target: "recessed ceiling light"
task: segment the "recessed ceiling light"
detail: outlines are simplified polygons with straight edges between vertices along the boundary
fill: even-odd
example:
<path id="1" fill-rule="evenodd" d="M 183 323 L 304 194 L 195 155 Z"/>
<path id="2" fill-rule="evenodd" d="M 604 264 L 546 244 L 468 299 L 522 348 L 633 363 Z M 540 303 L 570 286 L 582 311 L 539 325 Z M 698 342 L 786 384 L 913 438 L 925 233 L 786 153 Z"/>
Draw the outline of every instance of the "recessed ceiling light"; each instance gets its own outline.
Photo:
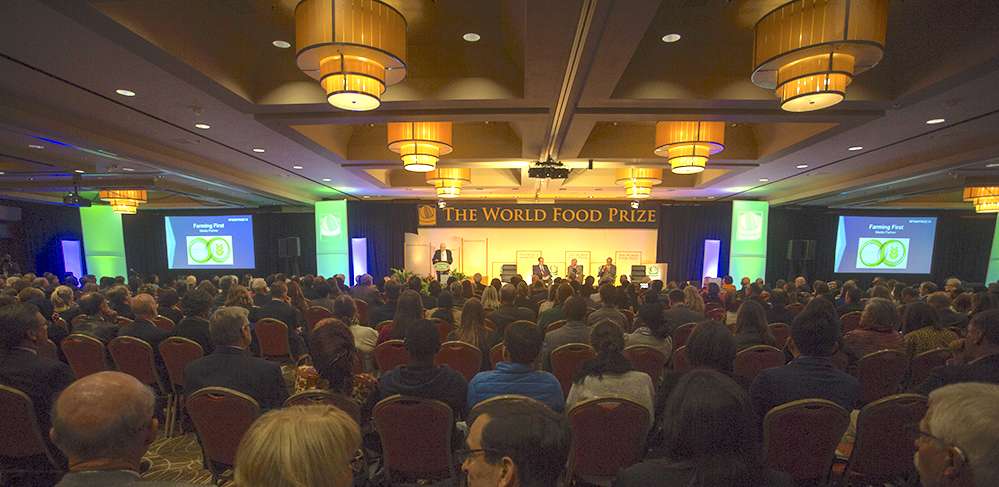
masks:
<path id="1" fill-rule="evenodd" d="M 759 181 L 762 182 L 767 182 L 770 180 L 767 178 L 760 178 Z"/>
<path id="2" fill-rule="evenodd" d="M 992 168 L 999 167 L 999 163 L 992 163 L 985 166 L 988 168 Z"/>
<path id="3" fill-rule="evenodd" d="M 76 173 L 83 173 L 86 171 L 79 169 L 75 170 Z"/>
<path id="4" fill-rule="evenodd" d="M 34 144 L 29 144 L 28 146 L 29 148 L 38 149 L 44 149 L 44 147 L 40 145 Z"/>
<path id="5" fill-rule="evenodd" d="M 134 168 L 130 167 L 122 167 L 122 170 L 128 172 L 134 172 L 135 170 Z"/>
<path id="6" fill-rule="evenodd" d="M 370 196 L 368 195 L 364 195 L 363 198 L 370 198 Z"/>
<path id="7" fill-rule="evenodd" d="M 926 121 L 926 124 L 937 124 L 945 122 L 945 119 L 941 118 L 936 118 L 938 119 L 931 119 Z"/>
<path id="8" fill-rule="evenodd" d="M 116 92 L 117 94 L 128 97 L 132 97 L 136 96 L 135 92 L 129 90 L 123 89 L 117 89 Z"/>
<path id="9" fill-rule="evenodd" d="M 282 40 L 274 40 L 272 43 L 274 46 L 282 49 L 286 49 L 291 47 L 291 45 L 289 42 Z"/>
<path id="10" fill-rule="evenodd" d="M 265 149 L 261 148 L 253 148 L 252 151 L 258 153 L 264 153 L 265 151 Z"/>
<path id="11" fill-rule="evenodd" d="M 463 39 L 466 41 L 471 42 L 475 42 L 479 41 L 481 38 L 480 34 L 470 32 L 463 35 Z"/>
<path id="12" fill-rule="evenodd" d="M 210 125 L 206 124 L 198 123 L 200 124 L 195 124 L 195 127 L 199 129 L 206 130 L 211 128 Z"/>
<path id="13" fill-rule="evenodd" d="M 680 35 L 675 33 L 671 33 L 666 35 L 662 37 L 662 41 L 668 43 L 672 43 L 677 41 L 681 39 Z"/>
<path id="14" fill-rule="evenodd" d="M 858 151 L 863 149 L 863 147 L 861 146 L 855 146 L 847 148 L 850 151 Z"/>
<path id="15" fill-rule="evenodd" d="M 587 197 L 592 199 L 593 197 L 594 196 L 590 195 Z"/>
<path id="16" fill-rule="evenodd" d="M 706 198 L 710 199 L 714 199 L 716 197 L 714 196 L 709 196 Z"/>
<path id="17" fill-rule="evenodd" d="M 0 175 L 4 175 L 6 173 L 1 171 L 0 170 Z"/>
<path id="18" fill-rule="evenodd" d="M 304 167 L 300 165 L 295 165 L 294 164 L 293 169 L 299 170 L 304 169 Z"/>
<path id="19" fill-rule="evenodd" d="M 808 167 L 809 166 L 805 164 L 802 164 L 795 166 L 799 169 L 803 169 Z"/>
<path id="20" fill-rule="evenodd" d="M 322 181 L 327 182 L 331 182 L 331 178 L 323 178 Z"/>

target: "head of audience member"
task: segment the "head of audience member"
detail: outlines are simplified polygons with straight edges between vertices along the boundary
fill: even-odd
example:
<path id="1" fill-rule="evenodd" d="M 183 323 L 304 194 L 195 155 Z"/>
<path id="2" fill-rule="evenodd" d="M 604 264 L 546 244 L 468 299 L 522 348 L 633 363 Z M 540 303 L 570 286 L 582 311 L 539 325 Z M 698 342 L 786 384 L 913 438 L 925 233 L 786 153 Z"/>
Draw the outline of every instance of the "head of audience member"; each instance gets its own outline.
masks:
<path id="1" fill-rule="evenodd" d="M 788 303 L 788 294 L 782 289 L 776 288 L 771 292 L 769 301 L 772 308 L 776 310 L 783 309 Z"/>
<path id="2" fill-rule="evenodd" d="M 824 294 L 829 292 L 829 287 L 825 282 L 817 280 L 813 284 L 813 292 L 816 294 Z"/>
<path id="3" fill-rule="evenodd" d="M 708 296 L 717 296 L 720 292 L 721 290 L 718 284 L 713 282 L 709 282 L 707 286 L 707 292 Z"/>
<path id="4" fill-rule="evenodd" d="M 890 300 L 892 300 L 892 293 L 888 287 L 879 283 L 871 291 L 871 297 L 876 298 L 880 298 Z"/>
<path id="5" fill-rule="evenodd" d="M 612 283 L 606 283 L 601 285 L 598 289 L 601 301 L 603 307 L 614 307 L 618 294 L 618 290 Z"/>
<path id="6" fill-rule="evenodd" d="M 404 345 L 409 357 L 409 363 L 412 365 L 421 365 L 433 364 L 435 355 L 440 349 L 440 333 L 439 329 L 432 321 L 425 319 L 419 319 L 409 325 L 406 330 L 404 341 Z"/>
<path id="7" fill-rule="evenodd" d="M 163 309 L 173 308 L 175 306 L 180 302 L 180 297 L 176 290 L 171 288 L 166 288 L 159 294 L 158 301 L 158 308 Z"/>
<path id="8" fill-rule="evenodd" d="M 586 302 L 584 298 L 578 296 L 574 296 L 565 300 L 563 307 L 563 312 L 567 321 L 581 321 L 584 319 L 586 312 Z"/>
<path id="9" fill-rule="evenodd" d="M 483 306 L 494 309 L 498 308 L 501 305 L 498 291 L 494 287 L 490 286 L 486 286 L 482 293 L 481 299 L 483 304 Z"/>
<path id="10" fill-rule="evenodd" d="M 806 279 L 802 276 L 800 276 L 796 278 L 794 283 L 796 287 L 804 286 L 806 283 Z"/>
<path id="11" fill-rule="evenodd" d="M 474 283 L 478 284 L 481 283 L 482 277 L 481 273 L 476 272 L 478 273 L 473 274 L 473 279 Z"/>
<path id="12" fill-rule="evenodd" d="M 926 281 L 921 283 L 919 290 L 920 292 L 920 296 L 927 296 L 932 294 L 938 292 L 938 288 L 936 284 L 930 281 Z"/>
<path id="13" fill-rule="evenodd" d="M 82 313 L 91 316 L 100 316 L 98 315 L 109 313 L 110 309 L 104 296 L 96 292 L 84 294 L 78 301 L 78 304 Z"/>
<path id="14" fill-rule="evenodd" d="M 401 285 L 398 283 L 393 281 L 389 281 L 384 285 L 385 292 L 385 296 L 387 301 L 397 301 L 401 295 L 402 289 Z"/>
<path id="15" fill-rule="evenodd" d="M 790 337 L 787 345 L 795 357 L 802 356 L 813 356 L 824 357 L 833 354 L 836 350 L 840 335 L 840 325 L 835 319 L 835 314 L 819 309 L 810 310 L 806 309 L 793 320 L 790 329 Z"/>
<path id="16" fill-rule="evenodd" d="M 33 299 L 40 297 L 44 298 L 45 294 L 41 289 L 33 287 L 26 287 L 17 293 L 17 297 L 18 301 L 25 303 Z"/>
<path id="17" fill-rule="evenodd" d="M 238 282 L 238 277 L 231 275 L 223 275 L 219 280 L 219 288 L 221 292 L 227 292 L 233 284 Z"/>
<path id="18" fill-rule="evenodd" d="M 282 281 L 275 280 L 269 288 L 269 297 L 273 300 L 288 300 L 288 287 L 286 283 Z"/>
<path id="19" fill-rule="evenodd" d="M 730 378 L 716 371 L 700 369 L 689 372 L 681 378 L 667 400 L 662 415 L 665 459 L 673 463 L 692 465 L 697 473 L 697 485 L 741 485 L 747 480 L 747 474 L 760 470 L 758 435 L 758 419 L 751 401 L 745 390 Z"/>
<path id="20" fill-rule="evenodd" d="M 714 369 L 721 372 L 732 373 L 734 361 L 738 350 L 735 340 L 730 330 L 723 324 L 717 321 L 707 321 L 696 326 L 691 332 L 685 345 L 686 359 L 693 367 Z"/>
<path id="21" fill-rule="evenodd" d="M 185 294 L 182 300 L 182 305 L 185 317 L 193 316 L 207 319 L 211 311 L 213 304 L 213 298 L 206 292 L 196 290 Z"/>
<path id="22" fill-rule="evenodd" d="M 952 302 L 951 308 L 954 312 L 965 315 L 969 314 L 972 308 L 973 293 L 961 293 L 954 298 Z"/>
<path id="23" fill-rule="evenodd" d="M 993 355 L 999 353 L 999 310 L 993 309 L 975 315 L 970 321 L 964 341 L 965 348 L 972 359 L 977 359 Z"/>
<path id="24" fill-rule="evenodd" d="M 818 310 L 822 312 L 828 313 L 834 316 L 834 317 L 838 316 L 834 303 L 826 299 L 810 299 L 804 309 L 807 310 Z M 838 318 L 835 320 L 838 321 Z"/>
<path id="25" fill-rule="evenodd" d="M 428 284 L 428 294 L 436 298 L 444 290 L 440 282 L 436 280 L 431 280 Z"/>
<path id="26" fill-rule="evenodd" d="M 565 472 L 572 443 L 572 431 L 567 419 L 562 415 L 556 413 L 539 401 L 524 397 L 486 402 L 475 409 L 475 415 L 469 418 L 470 429 L 467 444 L 472 452 L 463 458 L 462 470 L 467 473 L 468 487 L 543 487 L 557 485 L 559 479 Z"/>
<path id="27" fill-rule="evenodd" d="M 411 275 L 407 280 L 406 285 L 407 289 L 413 290 L 417 292 L 422 292 L 423 286 L 423 282 L 421 278 L 415 275 Z"/>
<path id="28" fill-rule="evenodd" d="M 525 298 L 530 298 L 530 289 L 528 285 L 525 281 L 521 280 L 516 284 L 516 290 L 517 296 Z"/>
<path id="29" fill-rule="evenodd" d="M 926 298 L 926 302 L 938 311 L 950 308 L 952 301 L 951 297 L 947 293 L 940 291 L 942 292 L 936 292 L 931 294 Z"/>
<path id="30" fill-rule="evenodd" d="M 862 291 L 858 288 L 854 286 L 845 286 L 843 289 L 842 294 L 844 297 L 844 303 L 860 303 L 863 295 Z"/>
<path id="31" fill-rule="evenodd" d="M 740 282 L 742 288 L 746 288 L 750 285 L 751 281 L 752 280 L 748 277 L 743 277 Z"/>
<path id="32" fill-rule="evenodd" d="M 148 294 L 138 294 L 135 298 L 131 299 L 131 309 L 137 319 L 143 319 L 151 321 L 158 316 L 157 306 L 155 298 Z"/>
<path id="33" fill-rule="evenodd" d="M 897 331 L 897 307 L 889 300 L 881 298 L 870 298 L 864 309 L 860 323 L 861 329 L 883 332 L 893 332 Z"/>
<path id="34" fill-rule="evenodd" d="M 316 326 L 309 334 L 309 349 L 316 371 L 322 379 L 328 382 L 330 390 L 337 393 L 350 395 L 353 385 L 353 375 L 352 370 L 354 355 L 356 351 L 353 335 L 346 325 L 340 320 L 333 318 L 327 318 L 318 322 Z"/>
<path id="35" fill-rule="evenodd" d="M 47 331 L 48 324 L 45 318 L 40 312 L 37 306 L 27 303 L 19 303 L 3 306 L 0 310 L 0 347 L 7 350 L 12 350 L 19 347 L 27 347 L 37 350 L 48 340 Z"/>
<path id="36" fill-rule="evenodd" d="M 933 330 L 942 331 L 943 327 L 939 315 L 933 307 L 928 304 L 921 301 L 916 301 L 906 306 L 902 319 L 902 333 L 905 334 L 927 327 L 932 327 Z"/>
<path id="37" fill-rule="evenodd" d="M 52 293 L 50 297 L 56 309 L 60 312 L 75 305 L 75 298 L 73 289 L 67 286 L 58 286 Z"/>
<path id="38" fill-rule="evenodd" d="M 485 314 L 482 302 L 473 297 L 465 301 L 462 310 L 460 323 L 455 331 L 458 339 L 470 343 L 477 343 L 476 339 L 482 334 L 486 334 L 485 321 Z"/>
<path id="39" fill-rule="evenodd" d="M 504 353 L 504 360 L 515 363 L 522 364 L 531 364 L 536 360 L 541 351 L 544 339 L 544 333 L 540 331 L 537 327 L 527 323 L 518 321 L 510 324 L 505 327 L 503 341 L 505 350 Z"/>
<path id="40" fill-rule="evenodd" d="M 407 327 L 414 322 L 424 318 L 424 310 L 422 304 L 422 297 L 416 292 L 411 290 L 407 290 L 399 296 L 396 308 L 396 313 L 393 319 L 393 325 L 392 330 L 389 335 L 390 339 L 403 339 L 407 333 Z"/>
<path id="41" fill-rule="evenodd" d="M 209 335 L 216 348 L 233 347 L 247 349 L 251 341 L 248 316 L 248 310 L 240 307 L 225 307 L 218 310 L 212 315 L 209 321 Z"/>
<path id="42" fill-rule="evenodd" d="M 685 305 L 685 296 L 684 291 L 678 289 L 674 289 L 667 294 L 667 299 L 669 300 L 669 304 L 670 308 L 680 305 Z"/>
<path id="43" fill-rule="evenodd" d="M 568 299 L 574 295 L 574 291 L 570 284 L 562 284 L 559 286 L 557 286 L 557 290 L 554 301 L 557 303 L 565 303 Z M 553 289 L 556 288 L 553 284 Z M 585 301 L 584 306 L 585 308 Z"/>
<path id="44" fill-rule="evenodd" d="M 218 294 L 218 290 L 216 286 L 212 282 L 208 280 L 202 280 L 195 288 L 195 290 L 204 292 L 208 294 L 213 297 Z"/>
<path id="45" fill-rule="evenodd" d="M 972 297 L 972 308 L 969 315 L 973 316 L 979 313 L 987 310 L 997 308 L 997 297 L 994 293 L 986 292 L 977 292 Z"/>
<path id="46" fill-rule="evenodd" d="M 361 444 L 361 437 L 358 425 L 348 414 L 335 407 L 327 405 L 311 405 L 277 409 L 267 412 L 254 422 L 241 439 L 235 458 L 234 479 L 238 485 L 246 487 L 349 487 L 352 483 L 353 465 L 356 454 Z"/>
<path id="47" fill-rule="evenodd" d="M 61 393 L 53 407 L 51 437 L 52 441 L 68 458 L 71 471 L 128 469 L 138 472 L 143 456 L 157 436 L 158 421 L 153 417 L 155 397 L 151 390 L 132 376 L 118 372 L 106 371 L 89 375 L 74 382 Z"/>
<path id="48" fill-rule="evenodd" d="M 510 284 L 504 284 L 500 290 L 499 294 L 499 298 L 502 305 L 513 305 L 516 300 L 518 292 L 517 288 Z M 525 288 L 526 290 L 526 283 Z"/>
<path id="49" fill-rule="evenodd" d="M 348 294 L 341 294 L 334 299 L 332 309 L 332 318 L 339 320 L 348 325 L 354 325 L 357 321 L 356 317 L 357 312 L 355 303 L 352 297 Z"/>
<path id="50" fill-rule="evenodd" d="M 237 306 L 250 309 L 254 306 L 252 299 L 244 286 L 234 283 L 229 288 L 226 299 L 223 306 Z"/>
<path id="51" fill-rule="evenodd" d="M 930 487 L 962 486 L 979 487 L 999 485 L 999 464 L 995 460 L 995 454 L 999 449 L 999 385 L 974 382 L 967 382 L 945 386 L 932 391 L 928 397 L 928 409 L 920 424 L 915 443 L 918 449 L 913 458 L 923 486 Z"/>
<path id="52" fill-rule="evenodd" d="M 961 280 L 957 278 L 947 278 L 944 288 L 944 291 L 951 294 L 957 294 L 961 292 L 962 284 Z"/>
<path id="53" fill-rule="evenodd" d="M 503 285 L 502 281 L 497 278 L 493 278 L 490 282 L 489 286 L 494 288 L 498 292 L 500 291 Z M 516 285 L 517 282 L 519 282 L 515 275 L 511 280 L 511 284 Z"/>
<path id="54" fill-rule="evenodd" d="M 369 274 L 364 274 L 359 277 L 357 281 L 358 285 L 363 286 L 368 286 L 372 285 L 373 281 L 373 277 Z"/>
<path id="55" fill-rule="evenodd" d="M 472 282 L 466 279 L 466 280 L 461 281 L 462 291 L 461 296 L 465 299 L 471 299 L 474 295 L 474 286 Z"/>
<path id="56" fill-rule="evenodd" d="M 920 291 L 913 287 L 905 287 L 901 292 L 901 302 L 906 304 L 912 302 L 920 297 Z"/>
<path id="57" fill-rule="evenodd" d="M 448 286 L 448 290 L 453 298 L 462 296 L 463 290 L 463 286 L 458 281 L 454 281 Z"/>
<path id="58" fill-rule="evenodd" d="M 261 278 L 256 278 L 251 281 L 250 287 L 252 291 L 256 294 L 263 294 L 267 292 L 267 288 L 266 281 Z"/>
<path id="59" fill-rule="evenodd" d="M 744 333 L 758 335 L 762 338 L 769 336 L 772 337 L 770 333 L 766 317 L 765 311 L 759 303 L 753 300 L 746 300 L 740 306 L 737 314 L 736 323 L 736 333 Z"/>
<path id="60" fill-rule="evenodd" d="M 590 344 L 596 351 L 598 356 L 623 357 L 622 353 L 625 345 L 624 335 L 619 325 L 609 320 L 604 320 L 593 325 L 590 331 Z M 573 379 L 577 380 L 581 374 L 586 372 L 586 366 L 584 370 Z"/>

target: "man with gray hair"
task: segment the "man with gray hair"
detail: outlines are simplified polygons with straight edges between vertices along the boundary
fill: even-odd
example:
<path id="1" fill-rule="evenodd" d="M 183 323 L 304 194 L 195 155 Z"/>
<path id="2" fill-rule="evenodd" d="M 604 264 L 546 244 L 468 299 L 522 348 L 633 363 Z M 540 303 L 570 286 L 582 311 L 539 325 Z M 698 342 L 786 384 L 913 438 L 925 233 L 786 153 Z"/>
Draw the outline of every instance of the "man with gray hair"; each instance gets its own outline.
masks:
<path id="1" fill-rule="evenodd" d="M 198 390 L 207 387 L 226 387 L 248 395 L 257 401 L 262 412 L 281 407 L 288 396 L 288 391 L 278 364 L 250 356 L 247 351 L 251 338 L 247 309 L 239 307 L 226 307 L 218 310 L 212 315 L 209 325 L 209 333 L 216 348 L 213 353 L 188 364 L 185 368 L 185 381 L 184 396 L 189 397 Z"/>
<path id="2" fill-rule="evenodd" d="M 370 310 L 385 303 L 381 299 L 379 290 L 373 283 L 373 277 L 369 274 L 364 274 L 359 279 L 357 285 L 350 288 L 350 293 L 355 300 L 364 300 Z M 370 326 L 374 327 L 377 323 L 371 323 Z"/>
<path id="3" fill-rule="evenodd" d="M 871 353 L 886 349 L 905 351 L 905 343 L 901 335 L 898 331 L 897 318 L 897 309 L 893 302 L 882 298 L 870 298 L 861 316 L 859 328 L 848 332 L 844 336 L 844 343 L 860 358 Z"/>
<path id="4" fill-rule="evenodd" d="M 919 473 L 922 485 L 926 487 L 982 487 L 999 485 L 999 407 L 999 385 L 972 382 L 949 385 L 935 390 L 929 394 L 928 409 L 919 426 L 915 443 L 918 449 L 914 457 L 914 462 Z"/>
<path id="5" fill-rule="evenodd" d="M 224 306 L 227 298 L 230 287 L 234 284 L 238 284 L 238 277 L 233 275 L 225 275 L 220 278 L 219 283 L 220 292 L 215 297 L 213 303 L 213 307 L 218 308 Z"/>
<path id="6" fill-rule="evenodd" d="M 69 471 L 56 486 L 61 487 L 139 485 L 139 475 L 143 456 L 157 436 L 158 421 L 153 417 L 155 397 L 150 389 L 131 376 L 118 372 L 106 371 L 87 376 L 71 384 L 59 397 L 53 409 L 51 439 L 69 459 Z M 190 485 L 170 482 L 141 482 L 146 486 Z"/>
<path id="7" fill-rule="evenodd" d="M 135 316 L 135 321 L 119 328 L 118 336 L 128 336 L 137 338 L 149 344 L 153 351 L 158 372 L 164 381 L 168 380 L 167 371 L 159 350 L 159 345 L 162 341 L 170 336 L 170 332 L 156 326 L 152 321 L 158 316 L 156 300 L 151 295 L 142 293 L 131 299 L 131 308 Z"/>

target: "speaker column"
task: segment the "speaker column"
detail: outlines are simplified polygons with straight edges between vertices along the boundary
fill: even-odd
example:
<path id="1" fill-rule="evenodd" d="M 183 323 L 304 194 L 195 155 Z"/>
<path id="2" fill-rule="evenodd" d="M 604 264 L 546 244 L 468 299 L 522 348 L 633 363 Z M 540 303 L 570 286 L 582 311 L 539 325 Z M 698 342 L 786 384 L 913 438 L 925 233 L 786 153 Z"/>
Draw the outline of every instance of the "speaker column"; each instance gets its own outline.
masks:
<path id="1" fill-rule="evenodd" d="M 289 237 L 278 240 L 278 254 L 279 258 L 283 259 L 285 273 L 288 277 L 300 275 L 297 260 L 300 255 L 300 242 L 298 237 Z"/>

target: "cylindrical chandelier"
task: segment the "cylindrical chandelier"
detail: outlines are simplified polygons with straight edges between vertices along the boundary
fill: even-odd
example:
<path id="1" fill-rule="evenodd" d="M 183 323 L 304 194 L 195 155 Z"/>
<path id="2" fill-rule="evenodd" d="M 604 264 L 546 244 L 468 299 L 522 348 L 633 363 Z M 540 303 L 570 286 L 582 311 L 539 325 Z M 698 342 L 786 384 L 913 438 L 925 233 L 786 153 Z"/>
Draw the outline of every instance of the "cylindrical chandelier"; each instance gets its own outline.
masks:
<path id="1" fill-rule="evenodd" d="M 437 196 L 441 198 L 455 198 L 459 196 L 463 184 L 470 183 L 470 169 L 466 168 L 438 168 L 434 170 L 426 173 L 426 181 L 435 185 Z"/>
<path id="2" fill-rule="evenodd" d="M 615 170 L 616 184 L 625 186 L 627 198 L 647 198 L 651 196 L 652 186 L 662 183 L 662 169 L 642 168 L 620 168 Z"/>
<path id="3" fill-rule="evenodd" d="M 703 171 L 710 155 L 716 154 L 724 149 L 724 122 L 657 122 L 656 129 L 656 154 L 668 158 L 673 173 L 680 174 L 691 174 Z"/>
<path id="4" fill-rule="evenodd" d="M 451 122 L 394 122 L 388 124 L 388 148 L 394 152 L 401 154 L 405 169 L 416 172 L 426 172 L 434 170 L 440 156 L 451 152 Z"/>
<path id="5" fill-rule="evenodd" d="M 974 205 L 976 212 L 983 213 L 995 213 L 999 212 L 999 187 L 992 186 L 986 187 L 969 187 L 964 189 L 964 201 L 971 201 Z"/>
<path id="6" fill-rule="evenodd" d="M 818 110 L 837 104 L 845 98 L 845 91 L 855 75 L 876 65 L 883 56 L 887 22 L 888 0 L 794 0 L 775 9 L 763 17 L 754 28 L 754 70 L 752 81 L 759 86 L 776 90 L 776 94 L 781 100 L 781 108 L 787 111 L 800 112 Z"/>
<path id="7" fill-rule="evenodd" d="M 327 94 L 327 102 L 338 108 L 355 111 L 373 110 L 380 105 L 380 98 L 386 87 L 402 80 L 406 74 L 405 60 L 407 23 L 401 13 L 379 0 L 302 0 L 295 9 L 297 65 L 303 72 L 320 81 Z"/>
<path id="8" fill-rule="evenodd" d="M 101 190 L 99 194 L 100 200 L 109 202 L 114 213 L 129 214 L 135 214 L 139 203 L 146 203 L 146 190 Z"/>

